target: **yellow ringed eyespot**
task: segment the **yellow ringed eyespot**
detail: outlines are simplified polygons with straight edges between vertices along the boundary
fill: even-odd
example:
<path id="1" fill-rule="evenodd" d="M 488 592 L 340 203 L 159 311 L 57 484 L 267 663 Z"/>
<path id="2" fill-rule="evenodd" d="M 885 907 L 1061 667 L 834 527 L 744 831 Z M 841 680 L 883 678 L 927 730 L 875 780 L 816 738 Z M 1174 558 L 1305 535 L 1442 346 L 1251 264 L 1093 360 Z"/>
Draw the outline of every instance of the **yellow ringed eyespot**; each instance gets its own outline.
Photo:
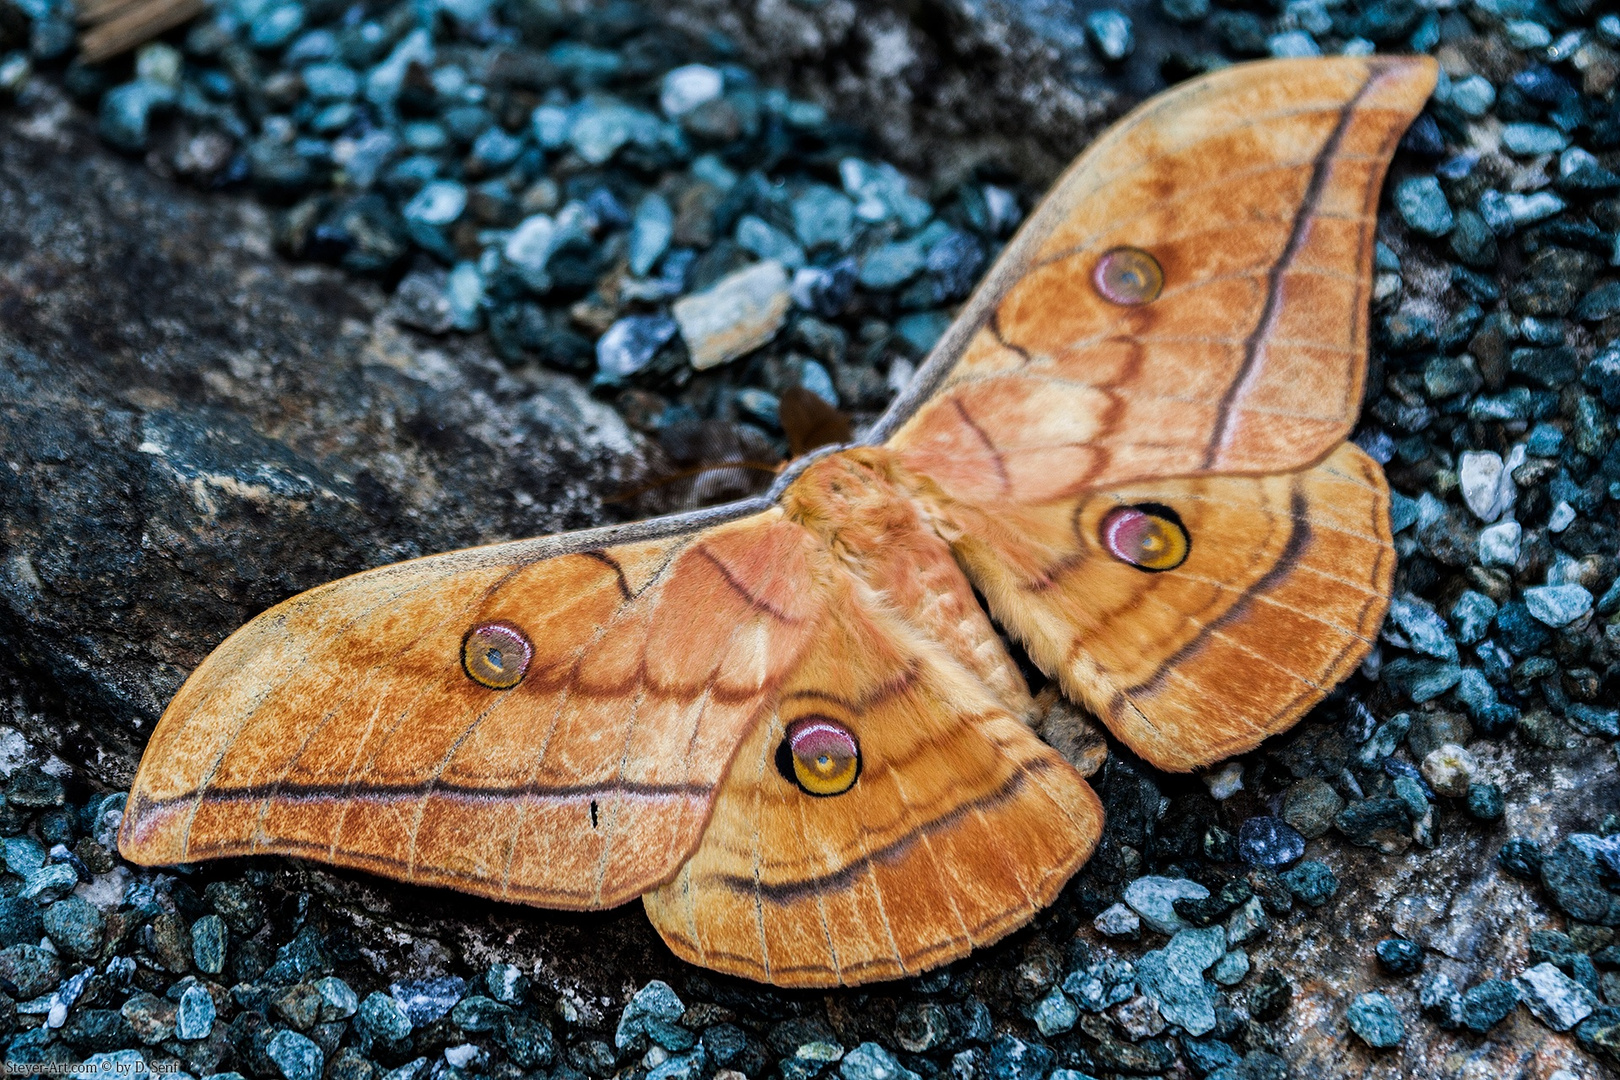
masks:
<path id="1" fill-rule="evenodd" d="M 834 796 L 849 790 L 859 776 L 861 765 L 860 749 L 854 735 L 842 724 L 825 717 L 809 717 L 791 723 L 778 753 L 778 769 L 807 793 L 816 796 Z"/>
<path id="2" fill-rule="evenodd" d="M 1102 546 L 1114 557 L 1145 571 L 1158 572 L 1174 569 L 1184 562 L 1190 551 L 1190 538 L 1178 515 L 1169 508 L 1154 503 L 1116 508 L 1104 516 L 1099 529 Z"/>
<path id="3" fill-rule="evenodd" d="M 1113 303 L 1125 306 L 1136 306 L 1151 302 L 1160 295 L 1164 282 L 1163 270 L 1157 260 L 1145 250 L 1132 247 L 1117 247 L 1103 254 L 1096 264 L 1093 274 L 1094 287 L 1103 298 Z"/>
<path id="4" fill-rule="evenodd" d="M 506 623 L 493 622 L 472 627 L 462 641 L 461 660 L 465 672 L 470 679 L 490 689 L 505 690 L 516 686 L 524 678 L 533 656 L 533 645 L 519 629 Z"/>

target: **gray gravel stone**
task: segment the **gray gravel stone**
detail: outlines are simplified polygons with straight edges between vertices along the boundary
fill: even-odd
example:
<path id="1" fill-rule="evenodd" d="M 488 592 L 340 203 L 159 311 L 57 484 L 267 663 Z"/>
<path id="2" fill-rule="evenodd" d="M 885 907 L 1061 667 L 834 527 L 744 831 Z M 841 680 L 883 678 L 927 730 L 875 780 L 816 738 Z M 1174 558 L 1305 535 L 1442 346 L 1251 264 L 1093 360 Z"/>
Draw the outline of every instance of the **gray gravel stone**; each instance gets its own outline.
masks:
<path id="1" fill-rule="evenodd" d="M 551 1030 L 540 1020 L 518 1014 L 502 1016 L 496 1030 L 496 1038 L 513 1063 L 524 1069 L 544 1068 L 552 1064 L 556 1055 L 556 1044 Z"/>
<path id="2" fill-rule="evenodd" d="M 1237 841 L 1239 857 L 1248 865 L 1276 868 L 1288 865 L 1300 858 L 1305 848 L 1305 838 L 1283 819 L 1266 815 L 1258 815 L 1245 820 L 1239 828 Z"/>
<path id="3" fill-rule="evenodd" d="M 767 260 L 728 276 L 704 292 L 683 297 L 672 306 L 672 312 L 688 348 L 692 366 L 700 371 L 743 356 L 769 341 L 781 327 L 789 307 L 789 277 L 781 263 Z"/>
<path id="4" fill-rule="evenodd" d="M 1235 945 L 1248 943 L 1269 932 L 1272 925 L 1260 896 L 1252 896 L 1237 907 L 1228 918 L 1225 927 L 1228 943 Z"/>
<path id="5" fill-rule="evenodd" d="M 320 1047 L 307 1037 L 292 1031 L 280 1030 L 270 1039 L 266 1048 L 266 1054 L 285 1080 L 320 1080 L 324 1065 L 324 1055 Z"/>
<path id="6" fill-rule="evenodd" d="M 1037 1004 L 1032 1016 L 1037 1028 L 1043 1036 L 1050 1037 L 1070 1030 L 1078 1019 L 1079 1011 L 1073 1001 L 1060 989 L 1054 989 Z"/>
<path id="7" fill-rule="evenodd" d="M 1319 861 L 1307 860 L 1283 872 L 1280 876 L 1294 897 L 1309 907 L 1320 907 L 1337 892 L 1339 882 L 1329 867 Z"/>
<path id="8" fill-rule="evenodd" d="M 1475 73 L 1452 83 L 1448 96 L 1449 101 L 1468 116 L 1475 117 L 1483 116 L 1496 102 L 1496 91 L 1490 81 Z"/>
<path id="9" fill-rule="evenodd" d="M 1226 987 L 1234 986 L 1240 983 L 1249 972 L 1251 964 L 1248 954 L 1242 949 L 1231 949 L 1218 960 L 1211 970 L 1211 976 L 1217 984 Z"/>
<path id="10" fill-rule="evenodd" d="M 863 1043 L 846 1053 L 838 1063 L 838 1073 L 846 1080 L 915 1080 L 918 1074 L 898 1063 L 892 1054 L 877 1043 Z"/>
<path id="11" fill-rule="evenodd" d="M 1506 1018 L 1518 1003 L 1518 992 L 1513 983 L 1498 979 L 1487 979 L 1469 988 L 1461 997 L 1460 1012 L 1462 1024 L 1474 1032 L 1484 1033 Z"/>
<path id="12" fill-rule="evenodd" d="M 1191 880 L 1149 875 L 1132 880 L 1124 889 L 1124 900 L 1149 927 L 1161 933 L 1173 934 L 1190 926 L 1174 909 L 1173 904 L 1177 898 L 1205 899 L 1210 895 L 1207 888 Z"/>
<path id="13" fill-rule="evenodd" d="M 106 923 L 99 910 L 78 896 L 67 896 L 45 907 L 42 917 L 43 928 L 57 947 L 70 956 L 82 959 L 94 959 L 101 948 Z"/>
<path id="14" fill-rule="evenodd" d="M 1436 748 L 1423 758 L 1421 768 L 1423 776 L 1437 794 L 1449 797 L 1462 797 L 1468 794 L 1469 787 L 1478 769 L 1478 762 L 1470 752 L 1461 746 L 1449 743 Z"/>
<path id="15" fill-rule="evenodd" d="M 1099 914 L 1094 921 L 1094 926 L 1099 932 L 1109 936 L 1134 937 L 1140 933 L 1141 920 L 1138 914 L 1125 904 L 1115 903 Z"/>
<path id="16" fill-rule="evenodd" d="M 223 971 L 229 934 L 222 918 L 215 913 L 200 917 L 191 927 L 191 936 L 193 961 L 199 971 L 205 974 L 218 975 Z"/>
<path id="17" fill-rule="evenodd" d="M 178 1010 L 176 1004 L 144 991 L 131 995 L 122 1005 L 120 1011 L 142 1043 L 149 1045 L 160 1043 L 174 1035 Z"/>
<path id="18" fill-rule="evenodd" d="M 1357 996 L 1347 1011 L 1347 1020 L 1352 1031 L 1371 1047 L 1386 1048 L 1398 1045 L 1405 1036 L 1405 1027 L 1399 1012 L 1393 1002 L 1383 993 L 1367 992 Z"/>
<path id="19" fill-rule="evenodd" d="M 1283 798 L 1283 820 L 1295 828 L 1304 839 L 1313 840 L 1326 835 L 1333 823 L 1333 816 L 1345 807 L 1345 802 L 1327 781 L 1314 777 L 1306 777 L 1290 787 Z"/>
<path id="20" fill-rule="evenodd" d="M 634 994 L 622 1013 L 615 1032 L 615 1045 L 621 1049 L 627 1048 L 640 1036 L 646 1034 L 651 1022 L 676 1023 L 685 1011 L 685 1006 L 672 988 L 662 980 L 652 980 Z"/>
<path id="21" fill-rule="evenodd" d="M 1412 649 L 1423 654 L 1455 662 L 1459 656 L 1456 644 L 1452 639 L 1446 620 L 1425 602 L 1408 594 L 1398 596 L 1391 602 L 1389 619 L 1401 632 Z"/>
<path id="22" fill-rule="evenodd" d="M 675 320 L 662 315 L 636 315 L 617 320 L 598 340 L 596 350 L 598 370 L 605 380 L 616 382 L 643 369 L 675 334 L 678 328 Z"/>
<path id="23" fill-rule="evenodd" d="M 1091 13 L 1086 20 L 1087 33 L 1099 56 L 1106 61 L 1117 63 L 1130 55 L 1135 47 L 1133 28 L 1130 19 L 1120 11 L 1113 9 L 1105 9 Z"/>
<path id="24" fill-rule="evenodd" d="M 1514 981 L 1527 1008 L 1543 1023 L 1557 1031 L 1567 1031 L 1592 1014 L 1597 1004 L 1596 996 L 1587 988 L 1565 974 L 1552 962 L 1544 962 L 1527 970 Z"/>
<path id="25" fill-rule="evenodd" d="M 668 201 L 660 194 L 653 192 L 646 195 L 637 205 L 629 241 L 630 270 L 638 276 L 646 276 L 667 250 L 673 234 L 674 215 Z"/>
<path id="26" fill-rule="evenodd" d="M 377 1028 L 378 1033 L 389 1038 L 403 1038 L 411 1026 L 424 1026 L 444 1017 L 463 995 L 466 987 L 465 980 L 458 976 L 442 976 L 430 979 L 419 979 L 390 984 L 389 994 L 406 1017 L 406 1030 L 398 1033 L 398 1023 L 393 1013 L 388 1012 L 380 1002 L 373 1004 L 376 994 L 370 995 L 363 1003 L 357 1016 L 367 1014 L 367 1005 L 372 1005 L 382 1025 Z"/>
<path id="27" fill-rule="evenodd" d="M 1536 587 L 1524 590 L 1524 600 L 1531 614 L 1540 621 L 1555 628 L 1566 626 L 1590 611 L 1594 601 L 1591 593 L 1578 584 L 1561 584 Z"/>
<path id="28" fill-rule="evenodd" d="M 178 1002 L 175 1017 L 175 1036 L 182 1041 L 193 1041 L 207 1038 L 212 1032 L 216 1016 L 216 1006 L 210 993 L 201 985 L 193 984 L 186 989 Z M 288 1075 L 284 1066 L 284 1075 Z M 319 1073 L 318 1065 L 315 1074 Z M 278 1065 L 283 1064 L 277 1059 Z"/>
<path id="29" fill-rule="evenodd" d="M 35 945 L 21 944 L 0 949 L 0 978 L 4 978 L 17 988 L 17 997 L 20 1001 L 36 997 L 53 988 L 61 974 L 56 955 Z"/>
<path id="30" fill-rule="evenodd" d="M 1185 930 L 1178 932 L 1164 949 L 1148 952 L 1136 965 L 1137 980 L 1144 995 L 1155 1002 L 1164 1018 L 1196 1036 L 1212 1031 L 1216 1024 L 1215 1001 L 1212 986 L 1204 980 L 1203 973 L 1215 963 L 1226 950 L 1226 933 L 1220 926 L 1202 930 Z"/>
<path id="31" fill-rule="evenodd" d="M 412 1024 L 404 1006 L 392 996 L 379 992 L 374 992 L 361 1002 L 354 1019 L 354 1027 L 363 1052 L 373 1044 L 389 1045 L 403 1040 L 411 1034 Z"/>
<path id="32" fill-rule="evenodd" d="M 43 905 L 48 904 L 66 895 L 78 884 L 79 878 L 73 866 L 63 863 L 52 863 L 41 867 L 26 875 L 19 895 Z"/>
<path id="33" fill-rule="evenodd" d="M 1523 156 L 1534 156 L 1558 153 L 1568 147 L 1568 138 L 1557 128 L 1540 124 L 1517 122 L 1503 126 L 1502 141 L 1510 152 Z"/>
<path id="34" fill-rule="evenodd" d="M 321 1022 L 329 1022 L 346 1019 L 355 1015 L 359 1006 L 359 999 L 355 991 L 343 980 L 334 976 L 328 976 L 317 980 L 313 985 L 321 1000 L 318 1017 Z"/>
<path id="35" fill-rule="evenodd" d="M 660 106 L 667 117 L 678 118 L 698 107 L 719 97 L 723 89 L 723 76 L 720 70 L 706 64 L 687 64 L 673 69 L 664 75 L 660 88 Z"/>
<path id="36" fill-rule="evenodd" d="M 1409 228 L 1426 236 L 1439 237 L 1451 231 L 1454 221 L 1450 205 L 1436 178 L 1429 176 L 1410 177 L 1396 185 L 1394 196 L 1396 209 Z"/>

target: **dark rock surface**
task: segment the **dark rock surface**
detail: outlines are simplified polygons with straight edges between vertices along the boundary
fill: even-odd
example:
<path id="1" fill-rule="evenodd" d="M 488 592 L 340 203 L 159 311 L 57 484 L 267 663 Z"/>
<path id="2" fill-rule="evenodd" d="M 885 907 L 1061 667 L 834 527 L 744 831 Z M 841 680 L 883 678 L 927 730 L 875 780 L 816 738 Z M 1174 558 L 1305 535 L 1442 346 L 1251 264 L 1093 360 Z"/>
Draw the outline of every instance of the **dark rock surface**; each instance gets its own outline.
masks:
<path id="1" fill-rule="evenodd" d="M 615 488 L 615 461 L 634 447 L 619 417 L 562 376 L 506 370 L 479 344 L 456 338 L 427 345 L 380 314 L 386 297 L 374 286 L 327 267 L 289 265 L 270 254 L 268 217 L 255 203 L 190 194 L 103 150 L 83 117 L 42 84 L 39 98 L 0 118 L 0 500 L 4 508 L 0 581 L 0 668 L 14 724 L 113 788 L 126 784 L 158 714 L 190 669 L 236 626 L 272 603 L 334 577 L 414 555 L 598 523 L 602 496 Z"/>

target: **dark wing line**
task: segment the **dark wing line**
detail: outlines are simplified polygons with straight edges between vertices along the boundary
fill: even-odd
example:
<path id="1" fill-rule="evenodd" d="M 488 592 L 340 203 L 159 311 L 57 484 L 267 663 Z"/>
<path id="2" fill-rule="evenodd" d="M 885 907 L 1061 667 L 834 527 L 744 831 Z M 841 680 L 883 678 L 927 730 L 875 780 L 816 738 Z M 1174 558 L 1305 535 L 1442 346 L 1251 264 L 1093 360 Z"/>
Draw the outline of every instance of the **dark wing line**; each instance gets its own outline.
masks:
<path id="1" fill-rule="evenodd" d="M 799 700 L 812 700 L 825 702 L 845 710 L 852 717 L 859 717 L 867 710 L 910 688 L 921 678 L 921 663 L 914 658 L 909 660 L 903 673 L 880 683 L 872 692 L 858 697 L 848 697 L 831 691 L 812 688 L 791 691 L 779 697 L 778 708 Z"/>
<path id="2" fill-rule="evenodd" d="M 1019 764 L 998 789 L 955 807 L 938 818 L 920 823 L 872 852 L 852 860 L 835 871 L 779 883 L 770 883 L 754 878 L 735 875 L 717 875 L 714 880 L 720 885 L 740 895 L 752 894 L 761 900 L 779 904 L 786 904 L 831 890 L 847 888 L 856 878 L 869 872 L 876 864 L 891 861 L 901 855 L 921 838 L 950 828 L 965 815 L 976 810 L 1002 804 L 1014 798 L 1022 788 L 1027 776 L 1037 771 L 1052 767 L 1053 763 L 1044 758 L 1036 758 Z"/>
<path id="3" fill-rule="evenodd" d="M 749 605 L 752 610 L 762 612 L 783 623 L 790 624 L 799 623 L 801 619 L 791 617 L 769 602 L 755 595 L 746 583 L 739 580 L 731 569 L 704 545 L 700 543 L 695 549 L 720 575 L 726 584 Z"/>
<path id="4" fill-rule="evenodd" d="M 1276 565 L 1245 591 L 1245 595 L 1224 614 L 1201 628 L 1199 635 L 1162 664 L 1155 675 L 1134 686 L 1123 689 L 1115 688 L 1102 711 L 1110 719 L 1129 708 L 1149 729 L 1159 730 L 1152 718 L 1139 707 L 1131 695 L 1162 686 L 1168 671 L 1199 648 L 1208 636 L 1222 631 L 1224 627 L 1243 613 L 1263 590 L 1299 568 L 1299 557 L 1309 542 L 1314 525 L 1304 513 L 1304 496 L 1296 478 L 1289 518 L 1295 525 Z M 1326 530 L 1377 541 L 1379 546 L 1372 574 L 1373 581 L 1384 581 L 1383 591 L 1370 591 L 1360 609 L 1359 619 L 1365 621 L 1368 612 L 1386 599 L 1393 548 L 1377 535 L 1381 509 L 1375 505 L 1372 517 L 1373 536 L 1329 526 Z M 1345 657 L 1371 640 L 1357 632 L 1345 633 L 1344 645 L 1325 670 L 1335 670 Z M 1276 717 L 1298 709 L 1300 703 L 1316 691 L 1308 688 L 1272 712 Z M 1345 481 L 1367 486 L 1364 478 L 1333 469 L 1333 474 Z M 1368 632 L 1376 634 L 1376 624 Z"/>
<path id="5" fill-rule="evenodd" d="M 511 569 L 485 588 L 480 604 L 469 604 L 444 612 L 440 619 L 422 630 L 396 651 L 400 655 L 407 653 L 425 638 L 443 628 L 446 624 L 485 603 L 502 587 L 531 563 L 526 561 L 514 562 Z M 297 768 L 308 748 L 340 711 L 344 704 L 363 693 L 364 687 L 349 687 L 347 693 L 327 711 L 305 736 L 299 748 L 287 762 L 278 780 L 283 780 Z M 629 599 L 624 574 L 615 561 L 601 553 L 587 550 L 586 555 L 602 554 L 602 560 L 615 569 L 622 595 Z M 276 800 L 274 791 L 265 798 L 256 828 L 257 835 L 264 839 L 263 823 Z M 381 747 L 369 757 L 373 761 L 403 723 L 408 712 L 400 715 L 390 733 L 383 736 Z M 456 747 L 489 713 L 486 709 L 456 743 Z M 381 668 L 374 667 L 366 673 L 366 686 L 375 681 Z M 340 814 L 339 827 L 334 830 L 332 843 L 335 849 L 343 821 Z M 424 685 L 414 700 L 418 701 L 431 689 Z M 359 620 L 350 623 L 344 634 L 350 632 Z M 352 777 L 355 763 L 351 762 L 348 776 Z M 378 609 L 371 609 L 362 618 L 368 617 Z M 240 730 L 234 738 L 240 738 Z"/>
<path id="6" fill-rule="evenodd" d="M 213 803 L 251 802 L 267 798 L 303 803 L 357 801 L 385 802 L 406 801 L 431 796 L 475 803 L 528 798 L 565 800 L 614 794 L 656 798 L 698 796 L 711 790 L 709 784 L 649 784 L 626 781 L 550 785 L 535 783 L 489 787 L 428 779 L 411 783 L 349 785 L 345 783 L 289 783 L 271 782 L 227 788 L 215 787 L 201 791 L 202 801 Z M 159 799 L 142 798 L 143 806 L 159 809 L 197 797 L 198 791 Z"/>
<path id="7" fill-rule="evenodd" d="M 959 397 L 951 396 L 950 403 L 962 421 L 990 454 L 995 465 L 1001 489 L 1006 492 L 1010 487 L 1010 481 L 1002 451 L 996 446 L 982 426 L 971 417 Z"/>
<path id="8" fill-rule="evenodd" d="M 245 709 L 225 742 L 214 756 L 197 787 L 187 794 L 176 799 L 193 797 L 208 790 L 224 761 L 268 698 L 293 680 L 301 669 L 301 664 L 292 664 L 273 685 L 263 687 L 249 708 Z M 345 634 L 384 607 L 428 586 L 431 582 L 425 579 L 402 590 L 396 589 L 347 621 L 338 633 Z M 287 637 L 286 616 L 303 608 L 305 593 L 284 602 L 287 606 L 278 616 L 271 614 L 270 624 L 283 639 Z M 182 851 L 189 853 L 192 828 L 203 801 L 199 798 L 193 806 L 182 831 Z M 220 648 L 256 624 L 256 619 L 232 634 Z M 331 586 L 322 586 L 319 591 L 324 591 Z"/>
<path id="9" fill-rule="evenodd" d="M 1033 259 L 1029 257 L 1050 232 L 1041 219 L 1044 213 L 1055 213 L 1049 198 L 1036 209 L 975 290 L 904 391 L 898 395 L 874 425 L 861 437 L 863 443 L 881 443 L 893 435 L 940 389 L 978 331 L 986 326 L 1008 291 L 1018 282 Z M 1122 135 L 1161 111 L 1179 107 L 1188 95 L 1206 92 L 1201 79 L 1147 101 L 1110 129 L 1109 135 Z M 1322 111 L 1318 105 L 1255 116 L 1222 132 L 1280 117 Z M 1374 56 L 1366 61 L 1367 80 L 1361 91 L 1377 79 L 1387 65 Z M 1075 170 L 1087 165 L 1100 140 L 1058 181 L 1055 191 Z"/>
<path id="10" fill-rule="evenodd" d="M 1350 100 L 1341 108 L 1334 128 L 1314 160 L 1310 180 L 1293 222 L 1288 240 L 1281 256 L 1268 270 L 1265 302 L 1260 318 L 1246 341 L 1244 359 L 1236 377 L 1229 381 L 1218 406 L 1216 424 L 1206 448 L 1203 464 L 1204 469 L 1212 468 L 1223 450 L 1231 434 L 1231 423 L 1235 405 L 1240 395 L 1248 389 L 1256 371 L 1261 350 L 1276 322 L 1282 302 L 1281 280 L 1291 269 L 1302 247 L 1313 212 L 1323 193 L 1330 167 L 1336 159 L 1336 152 L 1361 100 L 1378 79 L 1376 73 L 1369 73 L 1369 77 Z"/>
<path id="11" fill-rule="evenodd" d="M 582 556 L 593 559 L 609 567 L 615 574 L 619 592 L 623 601 L 627 603 L 632 601 L 636 598 L 636 594 L 632 593 L 622 567 L 615 558 L 602 549 L 593 548 L 580 552 Z"/>
<path id="12" fill-rule="evenodd" d="M 1275 564 L 1244 591 L 1242 596 L 1221 615 L 1202 626 L 1197 635 L 1160 664 L 1153 677 L 1126 689 L 1125 693 L 1129 695 L 1156 691 L 1163 683 L 1167 672 L 1179 666 L 1203 647 L 1209 637 L 1247 614 L 1258 594 L 1269 591 L 1278 582 L 1292 573 L 1310 542 L 1312 533 L 1307 500 L 1297 477 L 1291 494 L 1290 515 L 1293 527 Z"/>

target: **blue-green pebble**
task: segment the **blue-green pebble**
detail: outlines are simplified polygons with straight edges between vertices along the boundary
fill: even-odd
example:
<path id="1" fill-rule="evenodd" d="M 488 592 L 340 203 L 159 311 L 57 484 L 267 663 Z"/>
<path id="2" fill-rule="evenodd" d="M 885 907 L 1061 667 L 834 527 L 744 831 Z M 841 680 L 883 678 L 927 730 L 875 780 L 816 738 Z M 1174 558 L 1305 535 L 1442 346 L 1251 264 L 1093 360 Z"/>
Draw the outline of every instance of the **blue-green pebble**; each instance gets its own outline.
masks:
<path id="1" fill-rule="evenodd" d="M 1347 1020 L 1351 1029 L 1368 1045 L 1377 1048 L 1393 1047 L 1401 1042 L 1405 1035 L 1404 1023 L 1394 1003 L 1384 993 L 1368 992 L 1357 996 L 1347 1011 Z"/>

